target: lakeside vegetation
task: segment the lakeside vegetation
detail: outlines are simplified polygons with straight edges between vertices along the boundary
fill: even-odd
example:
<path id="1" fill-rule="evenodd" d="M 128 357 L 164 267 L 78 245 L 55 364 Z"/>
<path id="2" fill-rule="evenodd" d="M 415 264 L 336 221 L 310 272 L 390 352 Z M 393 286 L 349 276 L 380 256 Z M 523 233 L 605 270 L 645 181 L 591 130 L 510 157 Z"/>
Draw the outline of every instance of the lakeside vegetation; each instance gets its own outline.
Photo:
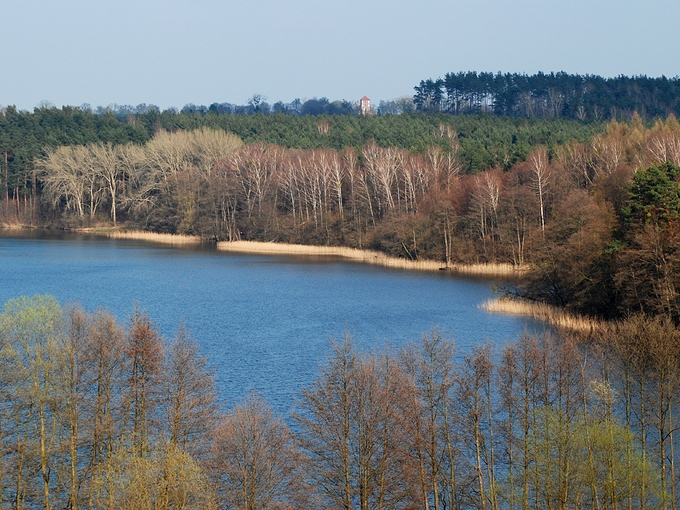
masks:
<path id="1" fill-rule="evenodd" d="M 572 332 L 555 337 L 525 337 L 503 348 L 484 345 L 455 358 L 452 344 L 436 331 L 398 352 L 358 353 L 347 338 L 338 343 L 315 383 L 301 392 L 297 411 L 287 424 L 258 396 L 249 396 L 233 410 L 218 409 L 207 364 L 182 330 L 172 344 L 161 339 L 149 318 L 138 312 L 126 327 L 104 312 L 64 311 L 51 297 L 22 298 L 8 303 L 0 320 L 0 362 L 3 366 L 0 418 L 2 497 L 13 508 L 45 507 L 146 508 L 513 508 L 674 508 L 679 504 L 676 443 L 680 386 L 680 124 L 677 120 L 677 80 L 620 79 L 601 83 L 586 77 L 555 76 L 475 75 L 468 73 L 422 84 L 413 102 L 422 113 L 378 116 L 330 115 L 326 107 L 303 117 L 280 109 L 272 115 L 259 103 L 247 114 L 225 113 L 218 108 L 160 112 L 152 108 L 120 115 L 72 108 L 41 108 L 30 114 L 7 107 L 0 116 L 1 224 L 112 229 L 107 235 L 177 243 L 217 242 L 219 249 L 338 256 L 394 267 L 425 269 L 497 268 L 523 276 L 505 289 L 509 297 L 485 304 L 488 310 L 529 314 Z M 600 111 L 617 94 L 627 100 Z"/>
<path id="2" fill-rule="evenodd" d="M 380 252 L 341 247 L 303 245 L 276 243 L 271 242 L 267 243 L 252 241 L 224 241 L 217 244 L 218 250 L 242 253 L 269 255 L 284 255 L 336 257 L 367 264 L 378 265 L 383 267 L 422 271 L 434 271 L 447 270 L 460 274 L 505 277 L 517 276 L 522 271 L 510 264 L 483 264 L 446 266 L 439 262 L 430 260 L 413 260 L 388 256 Z"/>
<path id="3" fill-rule="evenodd" d="M 416 152 L 371 142 L 358 148 L 306 150 L 262 143 L 247 144 L 234 135 L 205 127 L 191 131 L 160 131 L 146 143 L 75 145 L 50 149 L 33 164 L 34 192 L 21 198 L 5 195 L 0 211 L 5 223 L 44 224 L 74 228 L 122 224 L 129 230 L 198 236 L 217 241 L 258 241 L 366 250 L 380 253 L 386 260 L 403 259 L 402 266 L 479 267 L 516 267 L 525 277 L 512 291 L 521 297 L 564 308 L 572 313 L 603 319 L 616 319 L 639 311 L 680 317 L 676 263 L 680 123 L 672 116 L 648 126 L 639 116 L 626 123 L 610 122 L 603 131 L 584 142 L 573 140 L 552 147 L 536 146 L 521 163 L 470 173 L 461 160 L 462 147 L 458 134 L 442 123 L 434 130 L 441 143 Z"/>
<path id="4" fill-rule="evenodd" d="M 313 384 L 303 389 L 289 422 L 273 414 L 265 400 L 252 394 L 232 409 L 219 409 L 212 373 L 188 333 L 181 326 L 172 342 L 161 338 L 150 317 L 137 309 L 125 325 L 104 310 L 88 313 L 76 306 L 65 310 L 49 295 L 9 300 L 0 316 L 0 399 L 2 504 L 15 508 L 108 508 L 112 509 L 307 508 L 554 508 L 595 507 L 669 508 L 677 504 L 676 435 L 680 334 L 669 320 L 639 316 L 600 328 L 590 336 L 526 336 L 501 348 L 483 344 L 459 356 L 447 336 L 435 329 L 403 349 L 364 353 L 356 350 L 349 335 L 336 343 Z"/>
<path id="5" fill-rule="evenodd" d="M 528 316 L 551 325 L 562 331 L 584 334 L 592 334 L 607 325 L 606 323 L 593 318 L 575 314 L 558 307 L 539 302 L 526 300 L 506 296 L 489 300 L 479 305 L 484 309 L 492 313 L 499 313 Z"/>
<path id="6" fill-rule="evenodd" d="M 165 234 L 140 231 L 131 231 L 92 229 L 91 232 L 97 235 L 103 236 L 115 239 L 125 239 L 146 241 L 174 246 L 181 246 L 202 244 L 205 240 L 199 236 L 195 236 L 176 234 Z"/>

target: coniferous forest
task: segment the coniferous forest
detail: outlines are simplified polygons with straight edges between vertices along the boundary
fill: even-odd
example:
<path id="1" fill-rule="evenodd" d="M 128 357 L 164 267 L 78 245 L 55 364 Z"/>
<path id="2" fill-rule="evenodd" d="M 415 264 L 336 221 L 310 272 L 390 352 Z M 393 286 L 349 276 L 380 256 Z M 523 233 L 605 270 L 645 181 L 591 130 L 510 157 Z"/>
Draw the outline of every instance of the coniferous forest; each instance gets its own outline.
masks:
<path id="1" fill-rule="evenodd" d="M 269 105 L 254 97 L 246 108 L 225 104 L 162 111 L 147 105 L 101 109 L 40 107 L 29 113 L 7 106 L 0 116 L 0 220 L 4 225 L 59 228 L 112 227 L 197 235 L 214 240 L 253 240 L 363 248 L 413 260 L 438 260 L 444 268 L 458 263 L 513 264 L 523 276 L 507 285 L 507 294 L 601 320 L 597 328 L 582 334 L 522 338 L 506 348 L 484 346 L 456 355 L 446 334 L 434 330 L 403 350 L 368 354 L 357 352 L 349 337 L 338 342 L 314 383 L 301 392 L 295 414 L 286 421 L 274 416 L 263 399 L 253 394 L 232 410 L 218 409 L 208 365 L 184 330 L 171 343 L 160 337 L 151 320 L 140 310 L 124 325 L 103 311 L 64 310 L 50 297 L 20 298 L 7 304 L 0 319 L 2 398 L 0 413 L 2 498 L 10 507 L 127 508 L 165 508 L 675 508 L 679 502 L 676 463 L 680 368 L 680 132 L 677 79 L 460 73 L 421 82 L 412 99 L 382 103 L 375 114 L 358 115 L 352 103 L 321 100 Z"/>
<path id="2" fill-rule="evenodd" d="M 594 75 L 574 75 L 563 72 L 546 74 L 541 72 L 534 75 L 511 73 L 458 72 L 445 74 L 444 78 L 422 80 L 415 90 L 414 103 L 418 110 L 449 112 L 455 114 L 488 111 L 497 115 L 535 117 L 561 117 L 580 120 L 597 119 L 615 120 L 631 116 L 635 112 L 646 118 L 664 117 L 670 114 L 680 115 L 680 78 L 652 78 L 644 76 L 605 78 Z"/>

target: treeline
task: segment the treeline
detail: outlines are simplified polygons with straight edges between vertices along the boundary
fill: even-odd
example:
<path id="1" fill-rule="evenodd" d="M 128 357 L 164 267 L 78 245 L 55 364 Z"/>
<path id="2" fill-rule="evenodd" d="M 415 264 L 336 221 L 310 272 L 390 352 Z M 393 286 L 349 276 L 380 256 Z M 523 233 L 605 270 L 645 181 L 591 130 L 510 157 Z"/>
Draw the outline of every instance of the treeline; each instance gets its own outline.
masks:
<path id="1" fill-rule="evenodd" d="M 255 94 L 243 105 L 225 102 L 220 103 L 216 102 L 208 105 L 190 103 L 186 104 L 180 109 L 172 107 L 167 109 L 168 113 L 195 114 L 246 115 L 263 114 L 261 115 L 282 114 L 305 116 L 310 115 L 356 115 L 360 113 L 359 103 L 345 100 L 330 100 L 326 97 L 306 99 L 302 102 L 298 97 L 289 103 L 280 101 L 270 104 L 265 97 L 259 94 Z M 95 113 L 99 115 L 112 114 L 123 118 L 129 115 L 136 115 L 145 114 L 152 111 L 161 112 L 160 108 L 156 105 L 143 103 L 136 106 L 130 105 L 120 105 L 115 103 L 107 106 L 100 106 L 93 108 L 88 104 L 81 105 L 78 109 Z M 411 100 L 411 111 L 415 110 Z"/>
<path id="2" fill-rule="evenodd" d="M 238 137 L 212 128 L 158 130 L 149 141 L 105 143 L 93 136 L 78 144 L 47 148 L 12 190 L 8 163 L 4 165 L 5 195 L 0 201 L 0 219 L 5 223 L 72 227 L 123 222 L 126 226 L 159 232 L 195 234 L 218 240 L 259 240 L 375 249 L 400 258 L 440 260 L 443 267 L 457 263 L 510 263 L 533 268 L 514 292 L 592 316 L 616 319 L 632 312 L 663 313 L 680 322 L 677 246 L 678 170 L 680 163 L 680 126 L 673 115 L 647 126 L 638 115 L 626 123 L 612 122 L 582 142 L 570 137 L 572 123 L 562 120 L 536 121 L 524 127 L 509 118 L 498 120 L 491 116 L 457 117 L 471 135 L 463 136 L 448 123 L 426 124 L 446 117 L 416 115 L 412 124 L 407 116 L 384 117 L 405 128 L 426 126 L 434 142 L 416 151 L 370 141 L 357 147 L 300 149 L 264 142 L 242 143 Z M 340 129 L 335 119 L 367 124 L 378 118 L 339 117 L 314 120 L 313 129 L 320 140 Z M 269 122 L 266 116 L 215 116 L 211 118 Z M 129 133 L 144 133 L 144 128 L 112 120 Z M 188 116 L 198 125 L 210 116 Z M 310 118 L 284 117 L 306 123 Z M 505 140 L 485 147 L 484 141 Z M 471 174 L 471 168 L 492 168 Z M 41 113 L 60 115 L 58 110 Z"/>
<path id="3" fill-rule="evenodd" d="M 483 116 L 453 117 L 445 115 L 396 115 L 364 117 L 342 115 L 302 116 L 282 114 L 221 114 L 216 111 L 179 112 L 168 110 L 162 112 L 154 108 L 140 108 L 137 113 L 104 111 L 100 114 L 84 109 L 70 107 L 56 108 L 37 108 L 31 113 L 9 106 L 0 111 L 0 188 L 5 196 L 15 200 L 28 200 L 40 189 L 34 175 L 35 160 L 43 156 L 47 149 L 69 145 L 146 143 L 160 130 L 174 132 L 208 127 L 233 133 L 247 143 L 263 142 L 301 149 L 329 148 L 340 150 L 349 147 L 358 148 L 372 140 L 384 147 L 393 146 L 419 152 L 430 146 L 442 145 L 438 127 L 443 124 L 457 133 L 462 149 L 462 157 L 467 171 L 476 172 L 492 166 L 505 166 L 525 158 L 532 148 L 539 144 L 551 146 L 573 139 L 585 141 L 604 127 L 601 123 L 588 124 L 552 119 L 536 119 L 524 120 Z"/>
<path id="4" fill-rule="evenodd" d="M 397 351 L 357 352 L 348 336 L 338 343 L 313 383 L 302 391 L 288 426 L 260 396 L 250 395 L 230 411 L 218 408 L 213 377 L 197 347 L 182 328 L 170 343 L 161 338 L 148 316 L 136 310 L 125 327 L 104 310 L 88 313 L 75 306 L 64 311 L 52 297 L 38 296 L 9 300 L 0 316 L 0 429 L 2 505 L 14 508 L 204 509 L 217 508 L 395 508 L 665 508 L 677 505 L 676 440 L 680 333 L 669 321 L 636 317 L 596 334 L 587 346 L 571 338 L 525 336 L 497 352 L 486 344 L 458 356 L 451 341 L 435 330 Z"/>
<path id="5" fill-rule="evenodd" d="M 403 258 L 439 260 L 443 267 L 457 263 L 509 263 L 532 268 L 515 290 L 522 295 L 602 318 L 617 318 L 633 312 L 664 313 L 680 321 L 677 261 L 678 166 L 680 162 L 680 126 L 673 116 L 648 128 L 638 117 L 628 124 L 613 122 L 587 143 L 572 141 L 552 148 L 538 147 L 523 161 L 504 171 L 501 167 L 474 174 L 466 174 L 458 135 L 443 123 L 438 135 L 443 143 L 420 153 L 369 143 L 360 148 L 300 150 L 265 143 L 243 144 L 234 136 L 211 130 L 160 132 L 147 144 L 70 146 L 52 150 L 40 164 L 41 196 L 49 222 L 70 226 L 96 224 L 104 216 L 112 221 L 124 220 L 128 225 L 152 231 L 200 235 L 219 240 L 255 240 L 368 248 Z M 7 214 L 13 214 L 13 204 L 10 200 Z"/>
<path id="6" fill-rule="evenodd" d="M 499 115 L 533 117 L 560 117 L 582 120 L 627 120 L 636 112 L 644 118 L 666 117 L 671 114 L 680 115 L 680 78 L 652 78 L 645 76 L 606 78 L 594 75 L 568 74 L 564 72 L 546 74 L 541 72 L 534 75 L 512 73 L 460 72 L 446 74 L 444 78 L 422 80 L 415 88 L 414 103 L 419 111 L 430 112 L 446 112 L 454 114 L 471 113 L 483 111 Z"/>
<path id="7" fill-rule="evenodd" d="M 531 250 L 532 269 L 520 289 L 524 295 L 586 314 L 609 318 L 623 317 L 637 312 L 668 317 L 676 323 L 680 322 L 678 238 L 678 213 L 680 205 L 680 126 L 673 116 L 664 123 L 659 121 L 652 129 L 646 129 L 639 120 L 627 124 L 611 123 L 606 134 L 597 136 L 590 145 L 573 144 L 563 148 L 558 158 L 545 164 L 542 182 L 549 190 L 543 203 L 550 219 L 541 230 L 541 238 L 535 238 Z M 537 189 L 542 159 L 536 153 L 525 164 L 533 174 L 533 188 Z M 562 189 L 559 182 L 566 175 L 571 175 L 572 185 Z"/>

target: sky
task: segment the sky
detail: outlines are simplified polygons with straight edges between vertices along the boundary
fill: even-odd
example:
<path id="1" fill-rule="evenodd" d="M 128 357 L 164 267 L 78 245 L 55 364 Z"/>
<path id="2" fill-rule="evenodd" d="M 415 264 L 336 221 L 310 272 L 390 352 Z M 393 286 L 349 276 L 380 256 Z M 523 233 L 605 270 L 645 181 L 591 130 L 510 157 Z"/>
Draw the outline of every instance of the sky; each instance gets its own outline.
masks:
<path id="1" fill-rule="evenodd" d="M 226 102 L 244 105 L 255 93 L 264 96 L 269 103 L 322 97 L 355 101 L 366 95 L 375 103 L 411 94 L 422 79 L 442 77 L 448 72 L 475 71 L 532 73 L 558 71 L 606 76 L 638 75 L 674 77 L 680 75 L 680 38 L 676 27 L 680 14 L 679 0 L 373 0 L 285 0 L 59 0 L 0 0 L 2 23 L 0 31 L 0 105 L 13 105 L 29 111 L 40 104 L 103 106 L 148 103 L 165 108 Z"/>

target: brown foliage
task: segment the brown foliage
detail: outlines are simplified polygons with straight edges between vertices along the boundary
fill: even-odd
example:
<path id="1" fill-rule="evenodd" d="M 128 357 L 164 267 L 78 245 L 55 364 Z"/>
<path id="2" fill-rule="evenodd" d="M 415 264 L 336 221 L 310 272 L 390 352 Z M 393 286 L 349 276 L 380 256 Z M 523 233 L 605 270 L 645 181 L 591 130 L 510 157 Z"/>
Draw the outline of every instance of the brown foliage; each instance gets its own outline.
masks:
<path id="1" fill-rule="evenodd" d="M 611 305 L 608 293 L 610 288 L 608 262 L 606 250 L 607 244 L 612 240 L 613 214 L 611 207 L 583 191 L 578 190 L 571 193 L 554 212 L 554 219 L 545 231 L 545 240 L 533 238 L 532 247 L 534 270 L 528 274 L 525 290 L 529 296 L 562 306 L 573 306 L 579 311 L 594 314 L 610 315 L 612 311 L 607 308 Z"/>
<path id="2" fill-rule="evenodd" d="M 299 455 L 294 446 L 293 436 L 280 418 L 275 418 L 267 403 L 256 395 L 252 395 L 222 418 L 215 429 L 207 466 L 221 507 L 254 510 L 262 508 L 281 509 L 298 508 L 310 496 L 303 493 L 299 468 Z"/>
<path id="3" fill-rule="evenodd" d="M 126 337 L 126 342 L 124 350 L 127 360 L 126 372 L 127 378 L 124 394 L 124 402 L 126 413 L 126 419 L 129 429 L 125 429 L 125 434 L 129 435 L 132 446 L 132 451 L 141 457 L 148 453 L 151 447 L 150 440 L 153 427 L 159 427 L 158 416 L 160 400 L 160 384 L 164 358 L 163 345 L 159 334 L 149 318 L 145 313 L 135 310 Z"/>
<path id="4" fill-rule="evenodd" d="M 165 363 L 163 383 L 164 403 L 169 443 L 177 450 L 190 453 L 195 460 L 203 460 L 209 447 L 210 438 L 216 423 L 217 415 L 216 397 L 213 374 L 207 369 L 207 359 L 199 355 L 198 345 L 190 338 L 184 327 L 180 326 L 178 333 L 168 348 Z"/>

